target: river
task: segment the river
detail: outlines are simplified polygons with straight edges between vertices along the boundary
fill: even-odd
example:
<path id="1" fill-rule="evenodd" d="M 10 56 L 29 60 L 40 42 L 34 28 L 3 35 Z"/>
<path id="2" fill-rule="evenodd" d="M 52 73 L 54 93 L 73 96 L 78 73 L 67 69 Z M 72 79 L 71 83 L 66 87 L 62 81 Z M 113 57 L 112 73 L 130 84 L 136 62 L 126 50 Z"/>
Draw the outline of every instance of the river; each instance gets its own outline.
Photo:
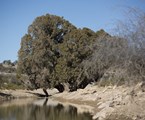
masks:
<path id="1" fill-rule="evenodd" d="M 85 106 L 85 110 L 79 109 L 81 108 L 76 107 L 77 105 L 74 106 L 70 104 L 63 104 L 56 101 L 50 98 L 51 99 L 32 99 L 28 98 L 30 99 L 17 99 L 4 102 L 0 104 L 0 120 L 92 120 L 92 116 L 90 112 L 89 111 L 89 107 L 88 110 Z"/>

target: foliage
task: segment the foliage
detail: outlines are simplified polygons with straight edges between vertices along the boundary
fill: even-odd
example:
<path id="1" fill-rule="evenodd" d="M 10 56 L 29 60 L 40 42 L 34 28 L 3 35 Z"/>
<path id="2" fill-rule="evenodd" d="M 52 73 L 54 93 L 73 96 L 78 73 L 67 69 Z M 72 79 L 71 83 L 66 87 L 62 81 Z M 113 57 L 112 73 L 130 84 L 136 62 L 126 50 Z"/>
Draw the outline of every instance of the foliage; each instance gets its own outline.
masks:
<path id="1" fill-rule="evenodd" d="M 11 65 L 12 64 L 11 60 L 5 60 L 4 59 L 3 64 Z"/>
<path id="2" fill-rule="evenodd" d="M 69 84 L 70 91 L 78 90 L 76 88 L 84 88 L 89 82 L 99 81 L 104 84 L 121 84 L 134 82 L 140 80 L 145 80 L 145 70 L 144 72 L 145 64 L 145 21 L 145 14 L 137 12 L 137 13 L 133 11 L 133 17 L 129 18 L 126 22 L 120 22 L 117 27 L 115 36 L 111 36 L 103 30 L 95 32 L 87 28 L 79 29 L 61 17 L 56 16 L 48 14 L 44 16 L 37 17 L 34 21 L 28 28 L 28 33 L 23 36 L 21 42 L 21 47 L 18 54 L 19 58 L 18 63 L 18 74 L 20 77 L 24 74 L 28 75 L 29 79 L 32 88 L 37 88 L 44 87 L 42 88 L 54 87 L 58 88 L 62 92 L 65 88 L 61 88 L 66 84 Z"/>
<path id="3" fill-rule="evenodd" d="M 93 79 L 98 81 L 98 77 L 100 79 L 99 82 L 104 84 L 119 84 L 126 83 L 130 85 L 130 84 L 135 83 L 139 81 L 144 81 L 145 79 L 145 27 L 145 14 L 141 12 L 137 11 L 133 9 L 129 12 L 131 16 L 128 16 L 128 19 L 124 22 L 119 22 L 119 23 L 116 29 L 115 28 L 116 37 L 104 36 L 102 37 L 98 40 L 96 42 L 91 48 L 95 48 L 93 53 L 91 57 L 83 62 L 85 77 L 86 75 L 88 79 Z"/>
<path id="4" fill-rule="evenodd" d="M 47 15 L 39 17 L 37 17 L 34 21 L 29 27 L 28 29 L 28 33 L 22 37 L 21 43 L 21 47 L 18 54 L 19 54 L 18 67 L 18 74 L 27 74 L 32 84 L 32 87 L 35 88 L 43 87 L 45 88 L 50 87 L 54 87 L 60 84 L 64 83 L 68 83 L 71 85 L 75 85 L 76 88 L 79 83 L 77 79 L 82 69 L 79 64 L 90 55 L 92 54 L 92 49 L 91 51 L 90 46 L 95 40 L 98 36 L 95 32 L 87 28 L 79 29 L 78 29 L 73 25 L 67 21 L 60 17 L 53 15 L 51 15 L 47 14 Z"/>
<path id="5" fill-rule="evenodd" d="M 17 79 L 15 75 L 10 75 L 12 74 L 7 75 L 3 74 L 0 74 L 0 89 L 24 89 L 24 85 L 18 80 Z"/>
<path id="6" fill-rule="evenodd" d="M 5 73 L 3 72 L 8 73 L 12 73 L 16 72 L 16 68 L 12 67 L 4 67 L 4 65 L 2 64 L 0 64 L 0 72 L 1 72 Z"/>

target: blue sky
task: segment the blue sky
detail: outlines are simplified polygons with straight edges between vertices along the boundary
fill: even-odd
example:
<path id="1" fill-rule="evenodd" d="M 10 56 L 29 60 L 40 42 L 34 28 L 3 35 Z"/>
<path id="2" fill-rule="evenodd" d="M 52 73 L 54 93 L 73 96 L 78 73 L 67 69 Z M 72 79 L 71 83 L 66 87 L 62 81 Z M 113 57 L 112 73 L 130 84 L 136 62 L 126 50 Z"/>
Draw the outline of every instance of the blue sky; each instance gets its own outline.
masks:
<path id="1" fill-rule="evenodd" d="M 138 8 L 144 11 L 145 11 L 145 0 L 0 0 L 0 63 L 4 60 L 10 60 L 14 61 L 17 60 L 17 53 L 20 47 L 21 38 L 27 31 L 28 26 L 30 25 L 37 16 L 45 15 L 47 13 L 54 14 L 60 16 L 62 16 L 73 24 L 79 28 L 86 27 L 88 27 L 95 31 L 99 30 L 100 29 L 105 29 L 108 33 L 113 26 L 115 22 L 115 21 L 124 19 L 124 11 L 129 7 L 133 7 Z"/>

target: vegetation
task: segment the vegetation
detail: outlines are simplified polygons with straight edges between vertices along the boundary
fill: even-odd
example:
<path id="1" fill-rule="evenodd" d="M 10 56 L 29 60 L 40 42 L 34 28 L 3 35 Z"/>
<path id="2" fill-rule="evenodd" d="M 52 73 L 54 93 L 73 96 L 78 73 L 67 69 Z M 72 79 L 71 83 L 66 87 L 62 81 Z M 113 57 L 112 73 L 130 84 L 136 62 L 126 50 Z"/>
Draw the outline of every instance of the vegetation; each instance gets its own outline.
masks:
<path id="1" fill-rule="evenodd" d="M 0 63 L 0 89 L 23 89 L 24 87 L 24 86 L 20 80 L 18 80 L 16 73 L 16 61 L 14 62 L 9 61 L 11 60 L 6 60 L 4 61 L 2 62 L 4 63 Z M 23 79 L 22 77 L 21 79 Z"/>
<path id="2" fill-rule="evenodd" d="M 88 78 L 89 79 L 94 79 L 98 80 L 98 78 L 100 78 L 99 83 L 102 85 L 111 84 L 115 85 L 119 85 L 124 84 L 131 85 L 137 82 L 145 80 L 145 28 L 145 14 L 141 12 L 131 9 L 128 14 L 129 15 L 125 22 L 120 22 L 115 30 L 116 32 L 117 30 L 117 35 L 114 37 L 101 37 L 95 44 L 93 48 L 95 48 L 93 53 L 91 57 L 87 60 L 85 60 L 83 64 L 84 68 L 85 74 Z"/>
<path id="3" fill-rule="evenodd" d="M 97 81 L 101 84 L 119 84 L 130 83 L 145 79 L 145 73 L 144 69 L 145 65 L 145 44 L 145 14 L 142 13 L 138 18 L 138 12 L 132 12 L 134 16 L 133 18 L 127 20 L 130 22 L 124 23 L 120 23 L 117 27 L 117 35 L 113 36 L 110 35 L 103 30 L 95 32 L 87 28 L 79 29 L 61 17 L 56 16 L 48 14 L 44 16 L 37 17 L 32 24 L 28 27 L 28 33 L 23 36 L 21 42 L 21 47 L 19 51 L 18 70 L 18 76 L 20 77 L 24 74 L 28 75 L 29 79 L 31 83 L 31 88 L 39 88 L 41 87 L 45 89 L 49 87 L 55 87 L 61 92 L 65 89 L 64 86 L 68 85 L 71 92 L 80 88 L 84 88 L 88 83 L 92 82 Z"/>
<path id="4" fill-rule="evenodd" d="M 5 67 L 5 64 L 0 64 L 0 72 L 11 73 L 16 73 L 16 68 L 11 66 L 7 67 L 9 66 Z"/>
<path id="5" fill-rule="evenodd" d="M 28 30 L 28 34 L 24 35 L 21 42 L 21 47 L 19 51 L 18 73 L 23 74 L 27 74 L 29 77 L 30 82 L 31 80 L 32 86 L 33 88 L 37 88 L 41 87 L 45 88 L 50 87 L 54 87 L 59 88 L 60 93 L 64 89 L 60 86 L 65 83 L 69 83 L 71 91 L 76 90 L 78 85 L 81 82 L 77 79 L 82 70 L 81 66 L 80 68 L 80 63 L 90 55 L 91 55 L 92 51 L 89 46 L 91 45 L 102 32 L 104 33 L 104 31 L 102 31 L 98 34 L 88 28 L 78 29 L 70 23 L 62 18 L 57 16 L 47 14 L 46 16 L 43 16 L 36 18 L 34 22 L 29 26 Z"/>

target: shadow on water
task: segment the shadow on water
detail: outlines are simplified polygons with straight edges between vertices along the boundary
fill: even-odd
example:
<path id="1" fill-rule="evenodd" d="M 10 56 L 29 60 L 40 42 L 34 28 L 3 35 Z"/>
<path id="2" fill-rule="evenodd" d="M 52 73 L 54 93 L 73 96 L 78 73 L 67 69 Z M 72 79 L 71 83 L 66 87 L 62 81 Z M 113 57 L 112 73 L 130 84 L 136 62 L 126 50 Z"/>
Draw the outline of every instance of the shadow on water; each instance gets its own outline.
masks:
<path id="1" fill-rule="evenodd" d="M 48 104 L 49 101 L 47 97 L 42 104 L 43 105 L 32 104 L 34 103 L 19 105 L 14 105 L 4 106 L 0 106 L 0 120 L 92 120 L 92 118 L 91 114 L 86 112 L 84 113 L 78 113 L 78 111 L 76 107 L 70 105 L 66 107 L 67 106 L 62 106 L 64 105 L 59 103 L 57 104 Z"/>

